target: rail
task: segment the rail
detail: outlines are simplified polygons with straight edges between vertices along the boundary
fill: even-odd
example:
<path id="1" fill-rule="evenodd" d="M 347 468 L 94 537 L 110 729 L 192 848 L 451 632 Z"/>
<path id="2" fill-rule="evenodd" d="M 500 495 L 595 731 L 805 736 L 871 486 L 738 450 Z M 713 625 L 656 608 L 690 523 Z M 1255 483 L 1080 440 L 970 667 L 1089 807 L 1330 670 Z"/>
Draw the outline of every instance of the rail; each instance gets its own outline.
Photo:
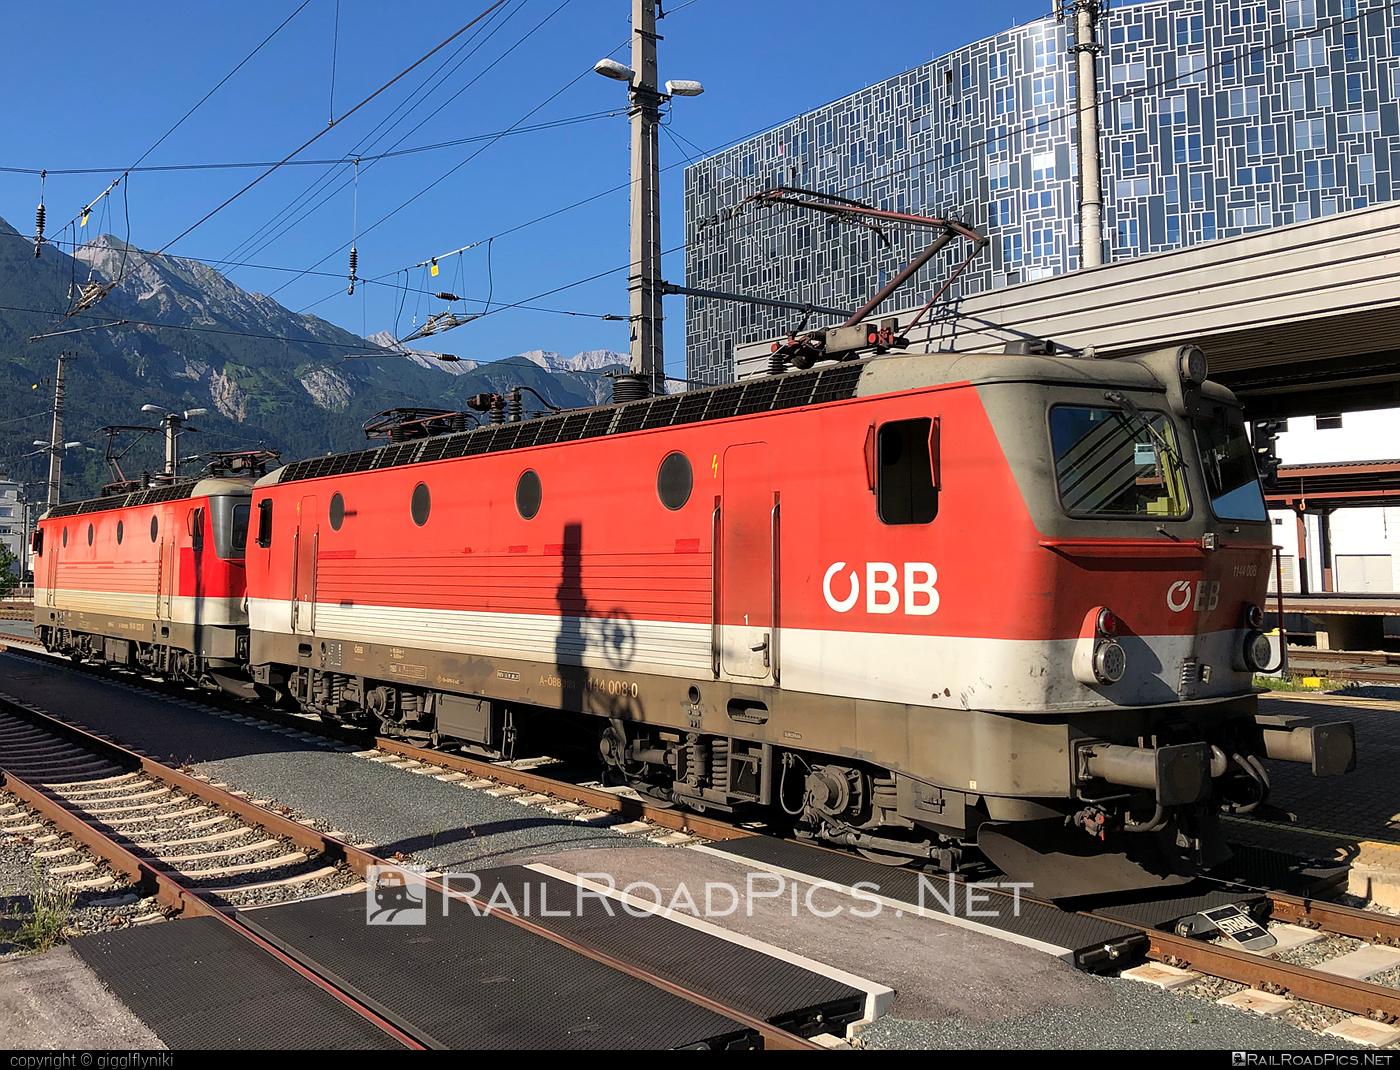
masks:
<path id="1" fill-rule="evenodd" d="M 320 973 L 316 963 L 290 948 L 279 949 L 241 924 L 236 913 L 226 910 L 138 858 L 43 789 L 2 772 L 3 784 L 48 820 L 53 821 L 134 882 L 154 888 L 159 900 L 173 913 L 217 916 L 235 931 L 283 961 L 412 1049 L 439 1046 L 429 1037 L 415 1036 L 412 1025 L 369 1008 Z M 79 742 L 84 749 L 108 758 L 257 825 L 274 834 L 343 861 L 358 877 L 367 878 L 370 867 L 394 865 L 365 850 L 344 842 L 73 725 L 23 705 L 0 699 L 0 708 L 57 736 Z M 469 901 L 477 909 L 687 1001 L 728 1017 L 763 1038 L 766 1049 L 824 1050 L 820 1044 L 756 1018 L 520 916 L 493 908 L 488 902 L 453 889 L 450 896 Z M 427 885 L 445 897 L 450 891 L 430 876 Z"/>

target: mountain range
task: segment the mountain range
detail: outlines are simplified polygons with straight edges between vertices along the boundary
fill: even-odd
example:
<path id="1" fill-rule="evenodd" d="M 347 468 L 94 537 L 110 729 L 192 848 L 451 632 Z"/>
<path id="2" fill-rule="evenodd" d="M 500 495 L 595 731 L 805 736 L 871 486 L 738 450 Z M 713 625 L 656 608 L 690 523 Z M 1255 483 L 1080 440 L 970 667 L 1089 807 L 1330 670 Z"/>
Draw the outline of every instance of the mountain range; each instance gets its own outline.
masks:
<path id="1" fill-rule="evenodd" d="M 66 352 L 65 439 L 83 442 L 64 459 L 64 500 L 94 494 L 109 478 L 99 426 L 154 424 L 141 407 L 150 403 L 170 410 L 209 409 L 208 415 L 193 419 L 180 448 L 183 455 L 261 445 L 281 451 L 284 460 L 360 448 L 366 442 L 360 426 L 377 412 L 397 407 L 465 408 L 468 396 L 526 385 L 561 408 L 591 405 L 610 399 L 612 379 L 605 373 L 627 367 L 627 355 L 600 349 L 567 357 L 539 349 L 492 361 L 442 359 L 442 354 L 401 344 L 387 330 L 363 339 L 316 316 L 294 313 L 270 297 L 245 291 L 203 262 L 164 254 L 139 262 L 150 254 L 106 234 L 68 254 L 47 243 L 35 259 L 32 240 L 0 219 L 0 474 L 23 480 L 43 480 L 47 462 L 31 443 L 48 439 L 56 358 Z M 147 436 L 121 463 L 128 478 L 159 467 L 164 454 L 156 436 Z M 141 263 L 90 310 L 66 320 L 64 314 L 136 263 Z M 33 341 L 31 336 L 67 332 Z"/>

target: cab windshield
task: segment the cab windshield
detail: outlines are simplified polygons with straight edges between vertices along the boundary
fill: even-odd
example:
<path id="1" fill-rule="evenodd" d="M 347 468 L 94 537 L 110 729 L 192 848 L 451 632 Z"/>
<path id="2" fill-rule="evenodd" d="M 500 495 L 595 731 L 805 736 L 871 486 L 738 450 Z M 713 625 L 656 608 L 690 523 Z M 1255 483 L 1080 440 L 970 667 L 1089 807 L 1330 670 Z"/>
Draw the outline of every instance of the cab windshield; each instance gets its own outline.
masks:
<path id="1" fill-rule="evenodd" d="M 1218 519 L 1266 521 L 1267 515 L 1251 445 L 1246 434 L 1242 415 L 1238 410 L 1226 405 L 1211 405 L 1205 414 L 1191 421 L 1213 512 Z"/>
<path id="2" fill-rule="evenodd" d="M 1070 515 L 1112 518 L 1181 518 L 1190 511 L 1173 424 L 1162 412 L 1144 410 L 1129 412 L 1119 408 L 1061 405 L 1050 409 L 1050 426 L 1056 478 L 1062 504 Z"/>
<path id="3" fill-rule="evenodd" d="M 215 551 L 219 558 L 237 560 L 244 558 L 249 521 L 250 505 L 247 496 L 212 495 L 209 500 Z"/>

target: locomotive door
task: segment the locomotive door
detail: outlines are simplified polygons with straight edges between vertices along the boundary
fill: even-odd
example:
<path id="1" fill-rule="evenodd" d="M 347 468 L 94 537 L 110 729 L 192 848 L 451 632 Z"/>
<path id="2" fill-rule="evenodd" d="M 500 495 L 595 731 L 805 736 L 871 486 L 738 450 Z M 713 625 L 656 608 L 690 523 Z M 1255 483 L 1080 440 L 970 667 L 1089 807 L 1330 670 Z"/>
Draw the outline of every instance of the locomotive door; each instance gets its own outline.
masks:
<path id="1" fill-rule="evenodd" d="M 319 537 L 318 516 L 318 504 L 316 496 L 308 496 L 301 499 L 298 508 L 297 530 L 294 536 L 292 590 L 292 631 L 303 634 L 314 633 L 316 590 L 316 560 Z"/>
<path id="2" fill-rule="evenodd" d="M 58 578 L 58 562 L 61 545 L 61 539 L 47 538 L 42 548 L 46 558 L 47 570 L 47 579 L 46 604 L 51 607 L 56 605 L 56 593 Z M 52 536 L 52 530 L 48 533 Z"/>
<path id="3" fill-rule="evenodd" d="M 774 543 L 776 516 L 770 476 L 768 446 L 762 442 L 736 445 L 725 450 L 720 518 L 719 644 L 721 665 L 725 674 L 766 682 L 774 678 L 776 643 L 774 612 L 775 572 Z"/>
<path id="4" fill-rule="evenodd" d="M 159 546 L 156 607 L 156 619 L 168 621 L 172 619 L 173 592 L 176 576 L 176 563 L 179 551 L 179 542 L 172 523 L 172 510 L 166 509 L 160 514 L 158 524 Z"/>

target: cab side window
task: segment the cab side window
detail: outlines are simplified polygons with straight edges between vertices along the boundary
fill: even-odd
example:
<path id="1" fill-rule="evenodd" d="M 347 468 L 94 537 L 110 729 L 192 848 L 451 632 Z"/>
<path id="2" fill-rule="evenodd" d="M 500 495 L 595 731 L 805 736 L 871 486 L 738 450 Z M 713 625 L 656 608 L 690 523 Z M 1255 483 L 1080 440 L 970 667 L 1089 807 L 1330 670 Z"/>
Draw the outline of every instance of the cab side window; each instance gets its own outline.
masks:
<path id="1" fill-rule="evenodd" d="M 930 417 L 880 424 L 876 436 L 876 486 L 879 519 L 888 525 L 925 524 L 933 521 L 937 513 L 938 498 L 932 452 L 936 449 L 936 425 Z"/>
<path id="2" fill-rule="evenodd" d="M 258 520 L 256 541 L 258 546 L 264 548 L 270 547 L 272 542 L 273 525 L 272 500 L 268 498 L 262 498 L 258 504 Z"/>

